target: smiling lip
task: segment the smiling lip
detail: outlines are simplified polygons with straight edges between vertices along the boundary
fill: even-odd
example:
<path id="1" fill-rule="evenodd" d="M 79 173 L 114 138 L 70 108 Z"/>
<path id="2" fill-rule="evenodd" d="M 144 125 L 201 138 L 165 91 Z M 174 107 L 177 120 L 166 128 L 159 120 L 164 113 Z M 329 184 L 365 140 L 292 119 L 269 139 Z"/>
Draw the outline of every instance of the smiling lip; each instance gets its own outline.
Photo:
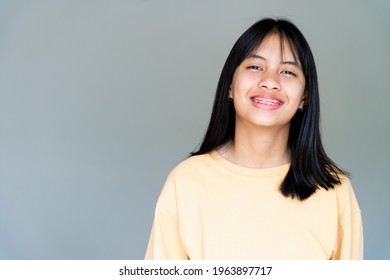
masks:
<path id="1" fill-rule="evenodd" d="M 273 97 L 263 96 L 254 96 L 250 98 L 254 106 L 262 109 L 273 110 L 274 110 L 279 108 L 285 103 L 280 100 Z"/>

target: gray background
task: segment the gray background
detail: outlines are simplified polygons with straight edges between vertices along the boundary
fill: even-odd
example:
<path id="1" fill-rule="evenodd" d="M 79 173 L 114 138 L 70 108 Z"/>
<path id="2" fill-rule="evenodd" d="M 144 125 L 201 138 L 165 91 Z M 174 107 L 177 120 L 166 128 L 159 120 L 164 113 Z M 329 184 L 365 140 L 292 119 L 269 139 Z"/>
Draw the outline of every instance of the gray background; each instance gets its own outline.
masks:
<path id="1" fill-rule="evenodd" d="M 228 53 L 238 36 L 255 21 L 265 16 L 286 16 L 296 23 L 307 37 L 316 58 L 320 84 L 323 140 L 329 155 L 337 162 L 352 173 L 352 180 L 363 214 L 365 230 L 365 259 L 390 259 L 390 208 L 389 199 L 390 120 L 388 109 L 390 102 L 390 16 L 390 1 L 249 1 L 168 1 L 147 0 L 85 1 L 0 1 L 0 259 L 143 259 L 149 234 L 156 200 L 169 171 L 198 145 L 206 129 L 218 76 Z"/>

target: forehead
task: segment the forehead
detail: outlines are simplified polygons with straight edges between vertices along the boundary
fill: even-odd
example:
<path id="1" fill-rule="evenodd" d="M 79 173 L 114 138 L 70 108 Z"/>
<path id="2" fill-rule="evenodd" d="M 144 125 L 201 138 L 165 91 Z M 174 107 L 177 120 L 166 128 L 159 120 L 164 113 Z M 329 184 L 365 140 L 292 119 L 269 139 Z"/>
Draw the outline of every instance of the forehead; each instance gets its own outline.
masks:
<path id="1" fill-rule="evenodd" d="M 279 33 L 271 33 L 264 38 L 253 50 L 253 51 L 248 54 L 248 58 L 256 54 L 261 54 L 266 53 L 269 55 L 278 56 L 282 60 L 287 60 L 294 61 L 300 65 L 300 62 L 297 54 L 295 49 L 290 41 Z"/>

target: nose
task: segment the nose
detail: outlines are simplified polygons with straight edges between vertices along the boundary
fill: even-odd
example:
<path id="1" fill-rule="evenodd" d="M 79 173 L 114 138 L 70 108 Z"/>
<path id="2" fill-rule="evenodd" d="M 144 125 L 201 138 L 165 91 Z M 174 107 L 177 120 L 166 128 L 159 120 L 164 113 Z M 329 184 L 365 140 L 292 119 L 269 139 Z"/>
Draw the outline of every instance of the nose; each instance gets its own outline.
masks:
<path id="1" fill-rule="evenodd" d="M 279 90 L 281 86 L 280 85 L 279 77 L 276 74 L 272 73 L 263 73 L 263 74 L 260 80 L 259 79 L 258 87 L 268 89 L 266 90 L 271 90 L 276 91 L 274 90 Z"/>

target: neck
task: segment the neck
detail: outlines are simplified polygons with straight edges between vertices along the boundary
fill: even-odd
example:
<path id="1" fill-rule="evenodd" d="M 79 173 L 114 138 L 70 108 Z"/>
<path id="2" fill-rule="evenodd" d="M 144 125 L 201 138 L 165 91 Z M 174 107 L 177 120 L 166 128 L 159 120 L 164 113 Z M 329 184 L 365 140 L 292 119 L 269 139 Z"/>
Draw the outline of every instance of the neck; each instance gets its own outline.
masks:
<path id="1" fill-rule="evenodd" d="M 290 156 L 288 144 L 289 127 L 280 128 L 258 127 L 254 128 L 252 127 L 247 129 L 236 124 L 235 136 L 234 140 L 220 149 L 219 152 L 224 158 L 240 166 L 252 168 L 267 168 L 279 166 L 290 162 Z"/>

